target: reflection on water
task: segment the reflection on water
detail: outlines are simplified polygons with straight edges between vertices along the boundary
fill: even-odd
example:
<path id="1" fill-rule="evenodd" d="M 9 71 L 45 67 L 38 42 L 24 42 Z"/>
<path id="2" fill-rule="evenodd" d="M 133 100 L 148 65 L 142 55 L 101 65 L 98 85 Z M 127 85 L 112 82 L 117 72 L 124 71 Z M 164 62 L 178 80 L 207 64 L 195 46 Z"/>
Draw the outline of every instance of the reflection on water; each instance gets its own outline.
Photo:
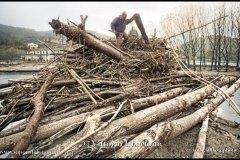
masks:
<path id="1" fill-rule="evenodd" d="M 9 81 L 7 80 L 12 80 L 23 79 L 28 77 L 34 74 L 36 72 L 0 72 L 0 84 L 6 83 Z"/>
<path id="2" fill-rule="evenodd" d="M 216 110 L 217 116 L 221 117 L 221 118 L 240 123 L 240 117 L 230 105 L 227 101 L 224 101 Z M 240 89 L 238 89 L 234 94 L 234 95 L 235 96 L 231 97 L 235 103 L 236 103 L 239 108 L 240 106 Z M 228 88 L 226 87 L 221 88 L 224 90 L 225 90 Z"/>

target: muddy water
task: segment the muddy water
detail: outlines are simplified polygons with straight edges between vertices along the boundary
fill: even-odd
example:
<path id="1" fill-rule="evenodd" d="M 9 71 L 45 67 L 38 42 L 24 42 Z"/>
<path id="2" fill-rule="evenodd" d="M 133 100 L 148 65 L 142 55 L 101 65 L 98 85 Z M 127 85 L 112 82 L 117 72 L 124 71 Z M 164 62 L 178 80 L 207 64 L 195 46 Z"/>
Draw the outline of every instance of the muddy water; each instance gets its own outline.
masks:
<path id="1" fill-rule="evenodd" d="M 36 72 L 0 72 L 0 84 L 6 83 L 9 81 L 7 80 L 12 80 L 23 79 L 30 76 L 34 74 Z"/>
<path id="2" fill-rule="evenodd" d="M 217 116 L 221 117 L 221 118 L 240 123 L 240 117 L 230 105 L 227 101 L 224 101 L 216 110 Z M 231 97 L 233 101 L 237 104 L 238 107 L 240 107 L 240 89 L 238 89 L 234 94 L 234 95 L 235 96 Z M 227 88 L 225 87 L 221 88 L 225 90 Z"/>

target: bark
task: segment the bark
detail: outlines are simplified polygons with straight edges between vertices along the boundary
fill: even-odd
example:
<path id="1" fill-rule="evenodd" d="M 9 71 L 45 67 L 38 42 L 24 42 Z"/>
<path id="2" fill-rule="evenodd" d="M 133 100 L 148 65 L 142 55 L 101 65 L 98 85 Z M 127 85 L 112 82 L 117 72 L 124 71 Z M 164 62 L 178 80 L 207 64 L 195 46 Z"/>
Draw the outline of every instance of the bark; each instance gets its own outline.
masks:
<path id="1" fill-rule="evenodd" d="M 1 99 L 10 94 L 11 92 L 12 94 L 13 88 L 14 87 L 10 87 L 6 88 L 0 89 L 0 97 Z"/>
<path id="2" fill-rule="evenodd" d="M 181 94 L 181 93 L 185 93 L 190 89 L 188 88 L 174 88 L 176 89 L 172 89 L 163 93 L 158 94 L 148 97 L 134 100 L 130 101 L 132 102 L 132 107 L 135 109 L 133 110 L 138 110 L 143 109 L 147 107 L 159 104 L 164 101 L 166 101 Z"/>
<path id="3" fill-rule="evenodd" d="M 96 105 L 97 103 L 97 102 L 90 92 L 87 88 L 87 87 L 84 82 L 83 83 L 81 79 L 73 69 L 71 69 L 67 71 L 69 71 L 69 73 L 73 76 L 71 77 L 75 77 L 74 78 L 82 87 L 84 91 L 91 99 Z"/>
<path id="4" fill-rule="evenodd" d="M 143 40 L 144 39 L 146 44 L 149 44 L 149 40 L 147 35 L 145 31 L 145 29 L 140 16 L 137 12 L 136 14 L 134 14 L 135 19 L 134 19 L 136 23 L 138 28 L 139 28 L 140 31 L 142 36 L 143 36 Z"/>
<path id="5" fill-rule="evenodd" d="M 38 141 L 43 140 L 51 136 L 61 130 L 67 127 L 72 124 L 79 123 L 77 122 L 83 121 L 90 115 L 90 112 L 88 112 L 82 114 L 70 117 L 57 121 L 40 126 L 37 131 L 34 137 L 31 142 L 33 143 Z M 6 137 L 0 138 L 0 151 L 8 150 L 12 149 L 19 139 L 23 134 L 23 132 L 19 132 L 19 133 L 14 134 Z M 98 109 L 99 110 L 94 110 L 91 114 L 102 112 L 102 111 L 110 108 L 109 106 L 108 108 Z"/>
<path id="6" fill-rule="evenodd" d="M 12 84 L 13 83 L 8 83 L 10 82 L 6 83 L 0 84 L 0 89 L 6 88 L 11 86 Z"/>
<path id="7" fill-rule="evenodd" d="M 52 110 L 66 105 L 79 103 L 85 101 L 86 101 L 90 99 L 86 94 L 82 94 L 82 95 L 71 97 L 66 98 L 62 99 L 54 100 L 52 104 L 46 109 L 48 110 Z M 107 91 L 102 91 L 97 93 L 99 96 L 104 97 L 102 98 L 114 96 L 122 93 L 121 91 L 109 90 Z M 21 105 L 28 104 L 30 99 L 26 99 L 28 98 L 25 99 L 21 101 L 19 101 L 19 105 Z"/>
<path id="8" fill-rule="evenodd" d="M 154 125 L 150 128 L 142 133 L 132 140 L 133 141 L 128 142 L 129 145 L 134 145 L 134 147 L 124 146 L 117 151 L 112 157 L 119 158 L 127 158 L 125 157 L 132 158 L 143 158 L 147 156 L 154 151 L 157 147 L 161 145 L 167 141 L 172 139 L 192 128 L 200 122 L 211 112 L 225 100 L 221 95 L 219 95 L 209 103 L 195 112 L 185 117 L 175 120 L 168 122 L 164 122 L 158 123 Z M 226 92 L 228 95 L 232 95 L 240 86 L 240 79 L 232 85 Z"/>
<path id="9" fill-rule="evenodd" d="M 137 110 L 149 107 L 157 103 L 160 103 L 172 98 L 173 98 L 181 94 L 186 92 L 189 89 L 187 88 L 177 88 L 158 94 L 157 94 L 151 97 L 138 99 L 133 101 L 132 103 L 134 111 L 135 110 Z M 15 133 L 21 132 L 25 128 L 26 124 L 27 123 L 23 123 L 23 124 L 4 131 L 0 132 L 0 138 L 3 137 L 5 137 L 11 135 Z M 80 109 L 78 109 L 78 114 L 90 111 L 90 106 L 88 107 L 84 107 Z M 69 115 L 70 111 L 68 114 L 68 116 L 62 117 L 62 115 L 60 116 L 54 116 L 56 117 L 60 117 L 57 119 L 54 120 L 58 120 L 71 116 L 76 116 L 74 115 Z M 40 122 L 42 123 L 46 123 L 46 121 L 48 120 L 44 119 Z M 81 109 L 81 113 L 80 111 Z"/>
<path id="10" fill-rule="evenodd" d="M 83 79 L 84 82 L 88 84 L 97 85 L 106 85 L 115 86 L 128 85 L 131 83 L 122 81 L 121 82 L 115 81 L 104 80 L 98 79 Z M 54 82 L 53 85 L 55 87 L 70 85 L 77 84 L 77 81 L 74 79 L 70 79 L 68 80 L 63 80 Z"/>
<path id="11" fill-rule="evenodd" d="M 203 158 L 205 148 L 206 138 L 207 131 L 208 127 L 209 115 L 207 115 L 207 116 L 203 122 L 202 121 L 202 126 L 200 131 L 199 134 L 198 141 L 196 145 L 196 147 L 194 151 L 193 157 L 191 158 Z"/>
<path id="12" fill-rule="evenodd" d="M 149 79 L 150 82 L 154 82 L 168 79 L 173 79 L 177 78 L 188 77 L 188 75 L 184 73 L 183 74 L 179 74 L 175 75 L 167 76 L 162 77 L 154 78 Z"/>
<path id="13" fill-rule="evenodd" d="M 138 133 L 165 119 L 170 117 L 188 108 L 199 101 L 204 99 L 206 98 L 214 92 L 213 88 L 209 86 L 207 86 L 197 90 L 186 94 L 157 105 L 151 107 L 140 111 L 130 115 L 114 121 L 104 130 L 99 132 L 97 135 L 95 135 L 94 139 L 99 140 L 99 141 L 104 139 L 107 137 L 111 137 L 112 133 L 111 132 L 111 128 L 115 128 L 117 126 L 122 125 L 121 129 L 117 132 L 115 132 L 114 136 L 124 136 L 132 134 Z M 229 81 L 233 81 L 236 79 L 232 77 L 233 78 L 229 79 L 224 78 L 220 81 L 215 84 L 219 86 L 220 87 L 226 85 Z"/>
<path id="14" fill-rule="evenodd" d="M 68 58 L 79 58 L 79 55 L 76 53 L 73 54 L 69 53 L 65 56 Z"/>
<path id="15" fill-rule="evenodd" d="M 26 127 L 26 128 L 23 133 L 21 138 L 17 143 L 13 149 L 11 154 L 7 157 L 12 158 L 16 158 L 20 157 L 23 153 L 25 151 L 26 151 L 32 139 L 35 135 L 40 121 L 43 115 L 45 105 L 44 100 L 47 90 L 49 89 L 52 82 L 56 74 L 54 74 L 50 73 L 47 78 L 45 82 L 42 86 L 38 93 L 37 93 L 35 97 L 32 98 L 32 103 L 34 104 L 35 108 L 34 113 Z"/>
<path id="16" fill-rule="evenodd" d="M 66 148 L 69 144 L 74 142 L 82 137 L 82 133 L 81 135 L 80 133 L 73 136 L 67 140 L 49 150 L 49 153 L 52 153 L 48 155 L 44 155 L 45 158 L 49 157 L 54 156 L 54 153 L 58 153 L 63 149 L 61 148 Z M 152 100 L 153 99 L 157 98 L 159 103 L 166 101 L 166 100 L 177 96 L 183 92 L 184 90 L 184 88 L 175 88 L 177 89 L 173 89 L 154 96 L 153 96 Z M 137 102 L 139 102 L 139 106 L 145 100 L 147 100 L 144 98 L 142 99 L 140 99 L 136 100 L 135 104 L 133 108 L 136 109 L 138 109 Z M 43 155 L 37 155 L 39 156 L 34 156 L 35 158 L 39 158 L 43 156 Z M 148 104 L 148 107 L 152 105 L 150 104 L 152 103 Z M 110 107 L 113 109 L 116 107 Z M 145 107 L 147 107 L 146 105 Z M 111 116 L 110 114 L 109 116 Z"/>
<path id="17" fill-rule="evenodd" d="M 56 34 L 61 34 L 67 37 L 67 38 L 79 43 L 83 44 L 92 49 L 96 49 L 95 50 L 107 55 L 108 56 L 119 61 L 122 60 L 123 56 L 119 51 L 108 45 L 104 43 L 87 32 L 77 27 L 70 26 L 63 23 L 58 20 L 54 20 L 53 18 L 52 22 L 49 22 L 49 23 L 54 30 Z"/>
<path id="18" fill-rule="evenodd" d="M 65 148 L 61 151 L 59 151 L 61 152 L 56 154 L 58 155 L 56 155 L 52 158 L 56 158 L 60 156 L 69 150 L 73 148 L 72 147 L 76 146 L 77 145 L 78 145 L 85 140 L 89 139 L 91 137 L 95 134 L 99 132 L 101 130 L 108 126 L 117 116 L 123 107 L 124 105 L 127 101 L 128 100 L 123 101 L 120 105 L 117 110 L 111 118 L 112 119 L 110 119 L 106 122 L 105 122 L 99 127 L 95 129 L 94 128 L 96 127 L 91 128 L 94 130 L 89 130 L 88 134 L 84 135 L 82 135 L 84 136 L 75 142 L 67 146 L 69 147 Z M 99 117 L 101 116 L 96 116 Z"/>

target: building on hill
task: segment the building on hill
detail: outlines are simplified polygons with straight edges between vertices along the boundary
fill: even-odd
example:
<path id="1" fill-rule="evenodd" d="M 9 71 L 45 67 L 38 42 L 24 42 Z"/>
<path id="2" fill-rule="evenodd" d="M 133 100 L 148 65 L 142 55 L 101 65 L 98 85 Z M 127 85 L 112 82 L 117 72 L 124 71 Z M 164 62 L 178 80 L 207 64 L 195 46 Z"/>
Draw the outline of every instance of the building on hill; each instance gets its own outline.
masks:
<path id="1" fill-rule="evenodd" d="M 22 58 L 27 62 L 47 62 L 55 58 L 56 55 L 60 55 L 63 54 L 62 47 L 61 47 L 57 45 L 51 45 L 49 46 L 53 49 L 54 53 L 46 47 L 40 44 L 40 45 L 33 43 L 29 43 L 28 45 L 27 43 L 28 49 L 27 51 L 26 49 L 26 53 L 24 57 Z"/>
<path id="2" fill-rule="evenodd" d="M 28 43 L 27 46 L 28 49 L 37 49 L 38 47 L 38 45 L 34 43 Z"/>

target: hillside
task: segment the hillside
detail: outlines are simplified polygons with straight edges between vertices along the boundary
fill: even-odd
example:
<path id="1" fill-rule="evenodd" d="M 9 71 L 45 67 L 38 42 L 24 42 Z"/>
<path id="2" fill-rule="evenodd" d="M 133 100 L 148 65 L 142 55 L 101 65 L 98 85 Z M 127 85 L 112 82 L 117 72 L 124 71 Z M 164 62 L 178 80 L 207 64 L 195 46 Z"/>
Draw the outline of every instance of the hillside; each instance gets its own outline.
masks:
<path id="1" fill-rule="evenodd" d="M 26 28 L 16 27 L 0 24 L 0 61 L 10 60 L 19 59 L 21 54 L 22 55 L 26 52 L 24 51 L 26 48 L 26 44 L 30 42 L 38 43 L 38 40 L 48 40 L 50 39 L 55 41 L 59 41 L 66 40 L 66 38 L 64 37 L 56 36 L 53 32 L 52 30 L 46 31 L 36 31 L 33 29 Z M 87 31 L 101 39 L 108 39 L 111 37 L 95 32 L 96 31 L 87 30 Z"/>
<path id="2" fill-rule="evenodd" d="M 46 31 L 35 31 L 34 29 L 30 29 L 26 28 L 16 27 L 0 24 L 0 45 L 11 45 L 18 46 L 22 44 L 25 44 L 29 42 L 37 42 L 38 38 L 40 40 L 46 40 L 50 38 L 51 39 L 57 40 L 60 38 L 54 34 L 52 30 Z M 107 39 L 111 37 L 95 32 L 96 31 L 94 31 L 89 30 L 87 31 L 102 39 Z"/>
<path id="3" fill-rule="evenodd" d="M 30 29 L 18 27 L 16 27 L 0 24 L 0 44 L 3 45 L 17 45 L 24 44 L 30 42 L 36 42 L 38 39 L 43 40 L 51 38 L 51 39 L 55 39 L 57 38 L 51 30 L 49 31 L 35 31 L 34 29 Z"/>

